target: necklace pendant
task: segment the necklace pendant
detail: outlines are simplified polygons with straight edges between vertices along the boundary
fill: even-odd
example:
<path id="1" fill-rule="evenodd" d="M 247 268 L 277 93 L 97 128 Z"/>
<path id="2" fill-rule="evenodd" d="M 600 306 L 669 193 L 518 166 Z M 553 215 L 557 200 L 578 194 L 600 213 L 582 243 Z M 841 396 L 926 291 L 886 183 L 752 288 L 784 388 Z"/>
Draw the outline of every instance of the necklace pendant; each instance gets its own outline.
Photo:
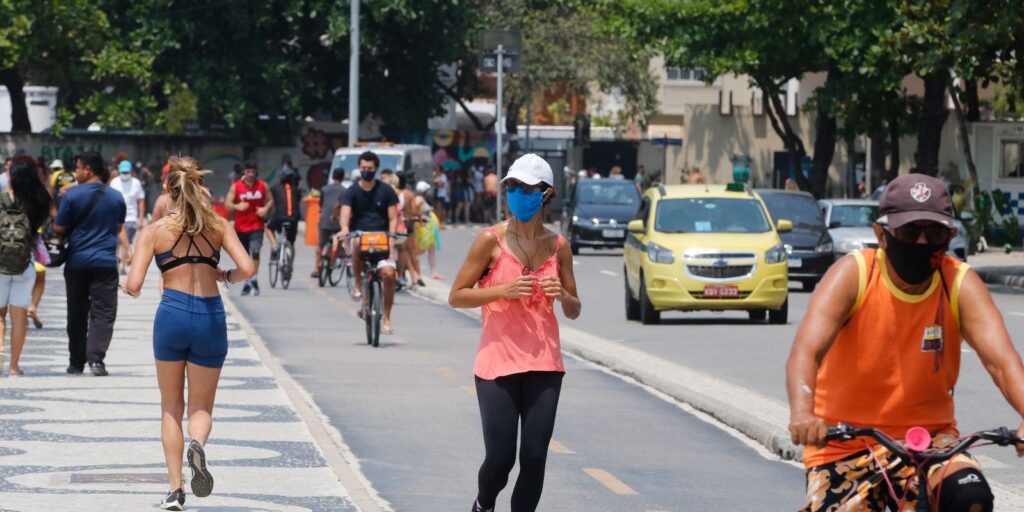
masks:
<path id="1" fill-rule="evenodd" d="M 522 269 L 522 276 L 528 276 L 530 273 L 529 269 L 524 266 Z"/>

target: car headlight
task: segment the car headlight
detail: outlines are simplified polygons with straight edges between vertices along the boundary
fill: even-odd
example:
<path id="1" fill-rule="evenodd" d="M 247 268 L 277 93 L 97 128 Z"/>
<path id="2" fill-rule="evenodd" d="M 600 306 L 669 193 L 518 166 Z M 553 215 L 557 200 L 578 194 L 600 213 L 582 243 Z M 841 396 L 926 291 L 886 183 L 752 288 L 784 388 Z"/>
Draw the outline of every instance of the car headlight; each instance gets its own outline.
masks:
<path id="1" fill-rule="evenodd" d="M 578 223 L 579 219 L 580 218 L 576 215 L 573 215 L 572 218 L 572 223 L 574 224 Z"/>
<path id="2" fill-rule="evenodd" d="M 780 243 L 765 251 L 765 264 L 775 264 L 787 261 L 788 257 L 788 252 L 783 244 Z"/>
<path id="3" fill-rule="evenodd" d="M 859 240 L 841 240 L 834 243 L 835 252 L 844 254 L 860 250 L 864 248 L 864 243 Z"/>
<path id="4" fill-rule="evenodd" d="M 595 217 L 591 219 L 592 224 L 596 225 L 600 224 L 600 219 L 599 219 Z"/>
<path id="5" fill-rule="evenodd" d="M 833 252 L 833 244 L 831 238 L 825 235 L 818 243 L 815 248 L 815 252 L 820 253 L 829 253 Z"/>
<path id="6" fill-rule="evenodd" d="M 654 263 L 669 264 L 674 263 L 674 256 L 670 250 L 654 243 L 649 243 L 647 247 L 648 258 Z"/>

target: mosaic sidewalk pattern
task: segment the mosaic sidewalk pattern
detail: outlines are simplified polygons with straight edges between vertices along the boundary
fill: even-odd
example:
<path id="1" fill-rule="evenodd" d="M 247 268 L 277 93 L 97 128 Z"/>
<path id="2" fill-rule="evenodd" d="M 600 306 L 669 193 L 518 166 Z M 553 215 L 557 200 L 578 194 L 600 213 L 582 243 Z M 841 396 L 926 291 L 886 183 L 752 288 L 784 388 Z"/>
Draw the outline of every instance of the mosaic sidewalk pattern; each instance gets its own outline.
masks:
<path id="1" fill-rule="evenodd" d="M 108 377 L 66 375 L 67 349 L 64 284 L 59 271 L 50 271 L 41 313 L 46 326 L 39 331 L 31 327 L 21 365 L 27 375 L 13 379 L 7 378 L 7 353 L 2 354 L 4 372 L 0 379 L 0 512 L 114 511 L 156 510 L 168 487 L 160 437 L 160 401 L 152 355 L 152 322 L 159 298 L 153 278 L 138 300 L 121 295 L 115 333 L 107 359 Z M 297 413 L 232 317 L 228 317 L 230 351 L 222 374 L 214 412 L 214 427 L 206 449 L 216 486 L 212 496 L 200 499 L 192 496 L 186 481 L 187 511 L 357 511 Z"/>

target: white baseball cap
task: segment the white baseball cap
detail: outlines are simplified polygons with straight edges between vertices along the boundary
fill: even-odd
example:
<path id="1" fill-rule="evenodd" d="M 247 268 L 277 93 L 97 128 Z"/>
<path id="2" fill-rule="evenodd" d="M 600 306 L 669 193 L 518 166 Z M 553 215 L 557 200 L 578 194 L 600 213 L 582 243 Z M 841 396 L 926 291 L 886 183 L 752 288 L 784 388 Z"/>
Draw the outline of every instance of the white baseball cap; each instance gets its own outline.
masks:
<path id="1" fill-rule="evenodd" d="M 59 159 L 55 159 L 50 165 L 51 170 L 52 169 L 63 169 L 64 167 L 63 161 Z"/>
<path id="2" fill-rule="evenodd" d="M 528 153 L 518 158 L 510 167 L 507 175 L 502 179 L 502 183 L 510 179 L 515 179 L 527 185 L 535 185 L 541 182 L 553 187 L 553 173 L 550 166 L 544 159 L 533 153 Z"/>

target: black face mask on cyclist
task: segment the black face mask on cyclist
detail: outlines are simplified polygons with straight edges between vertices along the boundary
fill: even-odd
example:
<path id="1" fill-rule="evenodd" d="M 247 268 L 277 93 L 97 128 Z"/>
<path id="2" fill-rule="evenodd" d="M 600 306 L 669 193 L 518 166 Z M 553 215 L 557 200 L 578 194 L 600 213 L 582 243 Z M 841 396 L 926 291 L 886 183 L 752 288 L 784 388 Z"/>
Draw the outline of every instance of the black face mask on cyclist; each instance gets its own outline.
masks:
<path id="1" fill-rule="evenodd" d="M 948 242 L 944 244 L 934 244 L 928 243 L 922 244 L 900 241 L 886 229 L 882 229 L 887 243 L 885 251 L 889 262 L 896 274 L 904 281 L 910 284 L 919 284 L 929 279 L 940 266 L 948 247 Z"/>
<path id="2" fill-rule="evenodd" d="M 376 170 L 370 170 L 360 169 L 360 176 L 362 180 L 367 181 L 374 181 L 376 174 Z"/>

